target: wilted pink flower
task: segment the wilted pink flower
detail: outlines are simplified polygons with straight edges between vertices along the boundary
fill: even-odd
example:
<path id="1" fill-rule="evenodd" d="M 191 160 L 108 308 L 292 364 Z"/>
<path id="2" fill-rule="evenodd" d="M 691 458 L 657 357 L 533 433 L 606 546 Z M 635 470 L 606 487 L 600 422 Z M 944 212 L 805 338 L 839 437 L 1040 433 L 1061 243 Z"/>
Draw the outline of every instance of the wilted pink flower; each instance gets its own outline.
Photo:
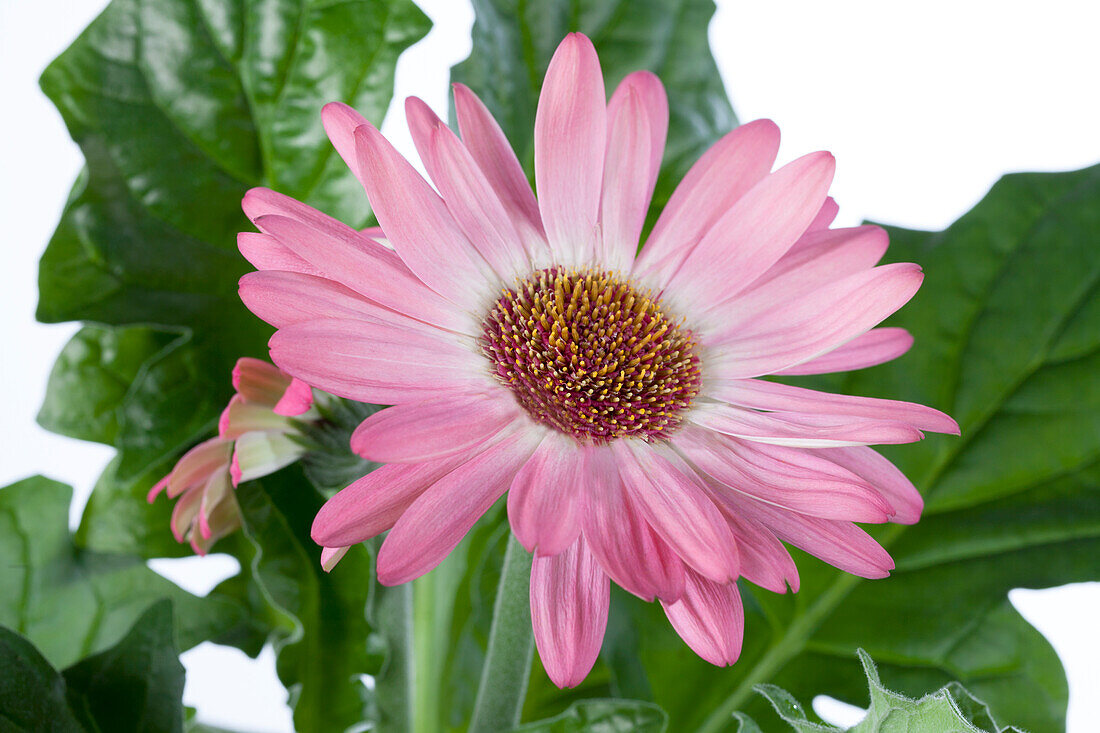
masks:
<path id="1" fill-rule="evenodd" d="M 351 437 L 355 453 L 388 464 L 348 486 L 323 507 L 312 526 L 315 541 L 336 549 L 390 530 L 378 555 L 378 577 L 385 585 L 407 582 L 433 569 L 504 492 L 512 530 L 534 556 L 530 594 L 535 637 L 545 667 L 555 684 L 571 687 L 584 678 L 598 654 L 607 621 L 610 579 L 643 599 L 660 599 L 673 626 L 700 657 L 727 665 L 739 656 L 744 618 L 735 580 L 740 576 L 778 593 L 798 586 L 798 573 L 781 539 L 857 575 L 882 578 L 894 567 L 889 555 L 853 522 L 916 522 L 923 502 L 909 480 L 866 445 L 915 441 L 926 431 L 956 432 L 956 423 L 936 410 L 914 404 L 820 393 L 757 379 L 768 374 L 814 374 L 866 367 L 898 357 L 912 344 L 905 330 L 873 327 L 914 296 L 923 276 L 915 264 L 875 266 L 887 247 L 887 234 L 875 226 L 829 230 L 837 206 L 827 196 L 835 162 L 829 153 L 811 153 L 773 172 L 780 132 L 770 120 L 749 123 L 724 136 L 685 176 L 637 255 L 639 240 L 664 148 L 669 113 L 662 85 L 647 71 L 628 75 L 607 103 L 597 55 L 589 39 L 576 33 L 563 40 L 548 69 L 535 121 L 535 195 L 499 126 L 469 88 L 454 86 L 460 139 L 415 97 L 405 107 L 417 147 L 437 194 L 369 123 L 345 105 L 331 104 L 321 114 L 330 139 L 363 185 L 392 250 L 330 217 L 267 189 L 249 191 L 243 208 L 262 233 L 240 235 L 240 250 L 260 271 L 241 280 L 241 297 L 252 311 L 279 329 L 270 343 L 272 359 L 287 373 L 340 396 L 393 406 L 366 419 Z"/>
<path id="2" fill-rule="evenodd" d="M 240 482 L 262 477 L 290 464 L 305 453 L 305 448 L 292 438 L 300 433 L 291 418 L 308 419 L 312 417 L 312 390 L 306 383 L 292 378 L 267 362 L 247 357 L 238 360 L 231 375 L 236 392 L 221 415 L 218 436 L 199 444 L 186 453 L 169 473 L 150 490 L 146 499 L 152 503 L 162 491 L 171 499 L 179 498 L 172 512 L 171 529 L 177 541 L 190 543 L 196 554 L 205 555 L 214 543 L 240 526 L 240 514 L 233 490 Z"/>

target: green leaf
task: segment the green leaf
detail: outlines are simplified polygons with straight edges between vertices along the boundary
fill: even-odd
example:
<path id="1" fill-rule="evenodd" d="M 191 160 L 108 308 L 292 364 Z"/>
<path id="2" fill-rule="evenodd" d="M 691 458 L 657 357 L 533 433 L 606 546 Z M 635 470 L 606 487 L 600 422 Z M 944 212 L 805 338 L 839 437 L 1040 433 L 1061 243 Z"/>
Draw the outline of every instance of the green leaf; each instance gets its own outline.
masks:
<path id="1" fill-rule="evenodd" d="M 166 600 L 152 605 L 138 620 L 126 636 L 112 648 L 80 661 L 63 672 L 70 702 L 75 709 L 85 711 L 94 721 L 96 729 L 106 731 L 163 733 L 182 732 L 184 716 L 182 701 L 184 674 L 173 639 L 172 604 Z"/>
<path id="2" fill-rule="evenodd" d="M 650 703 L 626 700 L 600 700 L 596 699 L 574 703 L 566 711 L 555 717 L 522 725 L 514 729 L 515 733 L 662 733 L 667 729 L 668 717 L 659 707 Z"/>
<path id="3" fill-rule="evenodd" d="M 319 110 L 328 101 L 346 101 L 380 124 L 390 102 L 397 55 L 427 32 L 429 22 L 410 0 L 351 0 L 337 3 L 294 0 L 115 0 L 43 74 L 40 85 L 58 108 L 87 162 L 40 264 L 38 319 L 48 322 L 79 320 L 102 324 L 85 328 L 66 348 L 52 374 L 39 422 L 66 435 L 109 443 L 123 450 L 104 484 L 128 484 L 196 439 L 229 398 L 231 365 L 240 356 L 265 354 L 270 329 L 249 314 L 236 295 L 238 278 L 250 268 L 236 250 L 236 233 L 251 228 L 239 208 L 246 189 L 265 184 L 358 224 L 370 214 L 362 190 L 324 137 Z M 85 527 L 101 524 L 116 502 L 91 501 Z M 89 529 L 80 536 L 110 545 L 132 543 L 141 532 L 113 538 Z"/>
<path id="4" fill-rule="evenodd" d="M 324 498 L 306 481 L 299 468 L 292 466 L 262 480 L 242 483 L 237 492 L 246 533 L 256 549 L 250 572 L 269 602 L 281 613 L 281 623 L 276 631 L 277 672 L 290 693 L 296 728 L 320 733 L 343 730 L 364 719 L 365 689 L 359 676 L 377 671 L 374 657 L 368 653 L 367 640 L 371 630 L 365 615 L 368 598 L 374 584 L 372 562 L 363 546 L 352 547 L 333 574 L 324 573 L 320 565 L 320 548 L 312 540 L 308 530 Z"/>
<path id="5" fill-rule="evenodd" d="M 656 608 L 626 598 L 623 603 L 647 626 L 636 649 L 656 702 L 668 711 L 675 730 L 736 730 L 731 713 L 739 708 L 757 717 L 764 706 L 750 693 L 757 683 L 777 684 L 803 700 L 820 693 L 859 705 L 864 684 L 853 651 L 862 645 L 879 661 L 883 679 L 893 688 L 914 696 L 956 679 L 1006 717 L 1033 733 L 1063 731 L 1068 691 L 1062 666 L 1050 645 L 1011 607 L 1006 594 L 1014 587 L 1040 588 L 1098 579 L 1095 558 L 1100 550 L 1100 285 L 1100 167 L 1070 173 L 1008 175 L 972 211 L 942 233 L 892 230 L 891 260 L 921 263 L 927 277 L 919 295 L 887 323 L 908 328 L 917 340 L 911 352 L 894 362 L 850 374 L 799 380 L 802 384 L 845 393 L 917 401 L 942 409 L 959 419 L 963 437 L 930 436 L 918 444 L 881 449 L 913 479 L 927 500 L 925 515 L 917 525 L 868 528 L 892 553 L 898 567 L 889 579 L 869 581 L 850 576 L 797 552 L 802 588 L 797 595 L 777 595 L 742 583 L 747 615 L 744 651 L 736 665 L 720 671 L 689 655 Z"/>
<path id="6" fill-rule="evenodd" d="M 52 370 L 47 389 L 47 396 L 38 415 L 38 422 L 48 430 L 80 439 L 112 444 L 117 438 L 121 407 L 143 364 L 178 337 L 143 327 L 112 329 L 89 325 L 77 333 L 63 349 Z"/>
<path id="7" fill-rule="evenodd" d="M 473 53 L 452 69 L 452 81 L 464 83 L 479 94 L 502 127 L 528 173 L 532 172 L 534 117 L 542 81 L 553 52 L 567 32 L 582 31 L 591 38 L 599 54 L 608 93 L 630 72 L 645 69 L 658 74 L 668 91 L 670 110 L 669 136 L 652 211 L 659 211 L 689 167 L 713 142 L 738 124 L 728 101 L 707 40 L 707 26 L 715 7 L 712 0 L 596 0 L 580 3 L 569 0 L 551 0 L 535 3 L 518 0 L 473 0 L 476 18 L 472 32 Z"/>
<path id="8" fill-rule="evenodd" d="M 753 720 L 743 713 L 736 712 L 732 714 L 734 726 L 733 730 L 737 733 L 762 733 L 760 728 Z"/>
<path id="9" fill-rule="evenodd" d="M 973 695 L 957 681 L 953 681 L 944 687 L 963 716 L 977 727 L 983 730 L 994 731 L 994 733 L 1023 733 L 1014 726 L 1003 726 L 999 724 L 987 704 Z M 861 650 L 861 661 L 864 654 Z"/>
<path id="10" fill-rule="evenodd" d="M 68 705 L 65 693 L 65 683 L 61 676 L 27 639 L 0 625 L 0 730 L 7 732 L 48 733 L 65 733 L 85 730 Z"/>
<path id="11" fill-rule="evenodd" d="M 37 476 L 0 489 L 0 586 L 7 591 L 0 595 L 0 623 L 27 637 L 55 667 L 62 667 L 116 643 L 143 612 L 160 599 L 171 599 L 176 610 L 178 639 L 185 650 L 205 639 L 227 633 L 245 621 L 240 604 L 214 594 L 204 599 L 193 596 L 147 568 L 141 558 L 129 555 L 90 552 L 76 548 L 66 523 L 72 492 L 68 486 Z"/>
<path id="12" fill-rule="evenodd" d="M 108 465 L 98 479 L 84 511 L 74 539 L 78 547 L 98 552 L 130 554 L 144 558 L 179 557 L 193 555 L 189 544 L 176 542 L 169 527 L 174 503 L 163 498 L 150 504 L 146 498 L 151 487 L 171 470 L 174 459 L 169 458 L 129 478 L 120 477 L 120 468 L 126 460 L 126 454 L 119 453 Z M 223 551 L 223 545 L 218 545 L 218 551 Z"/>
<path id="13" fill-rule="evenodd" d="M 777 715 L 781 718 L 799 733 L 840 733 L 840 729 L 834 726 L 815 723 L 808 719 L 805 708 L 791 694 L 779 687 L 768 684 L 760 684 L 755 687 L 756 692 L 763 696 L 773 707 Z"/>
<path id="14" fill-rule="evenodd" d="M 0 728 L 5 731 L 52 732 L 172 733 L 182 731 L 184 720 L 182 700 L 184 673 L 173 638 L 172 603 L 164 599 L 148 608 L 129 631 L 116 645 L 93 656 L 83 659 L 59 674 L 28 640 L 4 627 L 0 627 Z"/>
<path id="15" fill-rule="evenodd" d="M 881 684 L 878 673 L 870 657 L 861 648 L 858 653 L 870 692 L 870 702 L 868 710 L 862 721 L 848 730 L 854 733 L 1020 733 L 1016 728 L 999 726 L 993 719 L 988 707 L 955 682 L 915 700 L 887 689 Z M 760 684 L 755 689 L 770 703 L 777 714 L 798 733 L 841 733 L 841 728 L 815 723 L 808 718 L 805 709 L 791 694 L 776 685 Z M 740 715 L 741 730 L 751 731 L 757 729 L 750 719 Z"/>

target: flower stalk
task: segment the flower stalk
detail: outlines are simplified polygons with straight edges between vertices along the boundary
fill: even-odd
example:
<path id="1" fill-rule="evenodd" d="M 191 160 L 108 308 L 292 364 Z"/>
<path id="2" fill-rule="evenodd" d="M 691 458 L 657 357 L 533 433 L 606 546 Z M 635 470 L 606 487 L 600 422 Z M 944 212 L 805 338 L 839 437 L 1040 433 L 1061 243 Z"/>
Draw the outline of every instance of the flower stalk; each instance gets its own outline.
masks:
<path id="1" fill-rule="evenodd" d="M 491 733 L 510 729 L 519 723 L 530 673 L 534 647 L 529 601 L 529 581 L 533 556 L 525 550 L 514 535 L 510 535 L 496 598 L 487 654 L 482 670 L 478 693 L 469 733 Z"/>

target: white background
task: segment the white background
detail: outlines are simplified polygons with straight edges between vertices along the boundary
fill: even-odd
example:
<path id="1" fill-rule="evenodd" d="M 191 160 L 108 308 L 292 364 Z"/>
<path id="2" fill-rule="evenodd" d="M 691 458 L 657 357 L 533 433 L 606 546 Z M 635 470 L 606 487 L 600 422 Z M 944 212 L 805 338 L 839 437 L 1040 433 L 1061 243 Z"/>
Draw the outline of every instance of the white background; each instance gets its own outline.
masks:
<path id="1" fill-rule="evenodd" d="M 805 2 L 722 2 L 710 30 L 711 42 L 740 120 L 772 117 L 784 131 L 783 161 L 816 149 L 830 149 L 839 159 L 833 193 L 842 206 L 842 226 L 869 219 L 925 229 L 941 229 L 974 205 L 1002 173 L 1023 170 L 1067 170 L 1100 162 L 1100 56 L 1095 45 L 1100 13 L 1091 1 L 1006 2 Z M 0 485 L 39 472 L 76 486 L 73 521 L 111 450 L 49 434 L 33 423 L 51 363 L 76 326 L 34 324 L 37 264 L 82 160 L 54 109 L 37 88 L 36 79 L 43 69 L 106 4 L 105 0 L 0 0 L 0 222 L 3 239 L 0 382 L 6 388 L 2 415 Z M 1015 606 L 1049 638 L 1064 661 L 1070 680 L 1069 732 L 1100 731 L 1100 583 L 1037 591 L 1015 590 L 1010 596 Z M 183 655 L 188 674 L 185 701 L 207 722 L 258 732 L 290 731 L 291 725 L 269 652 L 254 663 L 238 653 L 206 644 Z M 420 2 L 436 24 L 430 35 L 401 58 L 397 76 L 397 98 L 416 93 L 445 116 L 448 66 L 469 54 L 472 13 L 466 0 Z M 214 557 L 161 563 L 157 568 L 200 593 L 234 570 L 234 561 Z M 403 127 L 402 104 L 396 104 L 383 129 L 411 157 L 414 149 Z M 818 710 L 850 725 L 853 711 L 819 698 Z"/>

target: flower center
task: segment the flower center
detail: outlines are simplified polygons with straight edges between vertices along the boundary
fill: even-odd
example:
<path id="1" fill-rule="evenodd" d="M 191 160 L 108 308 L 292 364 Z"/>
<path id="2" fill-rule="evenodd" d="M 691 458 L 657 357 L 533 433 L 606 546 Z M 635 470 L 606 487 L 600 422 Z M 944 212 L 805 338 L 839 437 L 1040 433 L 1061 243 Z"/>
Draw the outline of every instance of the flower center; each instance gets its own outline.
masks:
<path id="1" fill-rule="evenodd" d="M 481 344 L 497 378 L 512 389 L 518 401 L 536 421 L 573 436 L 578 441 L 602 444 L 621 437 L 640 437 L 651 441 L 677 428 L 683 411 L 699 392 L 701 376 L 692 333 L 662 312 L 658 299 L 608 272 L 551 267 L 531 274 L 501 296 L 485 319 Z"/>

